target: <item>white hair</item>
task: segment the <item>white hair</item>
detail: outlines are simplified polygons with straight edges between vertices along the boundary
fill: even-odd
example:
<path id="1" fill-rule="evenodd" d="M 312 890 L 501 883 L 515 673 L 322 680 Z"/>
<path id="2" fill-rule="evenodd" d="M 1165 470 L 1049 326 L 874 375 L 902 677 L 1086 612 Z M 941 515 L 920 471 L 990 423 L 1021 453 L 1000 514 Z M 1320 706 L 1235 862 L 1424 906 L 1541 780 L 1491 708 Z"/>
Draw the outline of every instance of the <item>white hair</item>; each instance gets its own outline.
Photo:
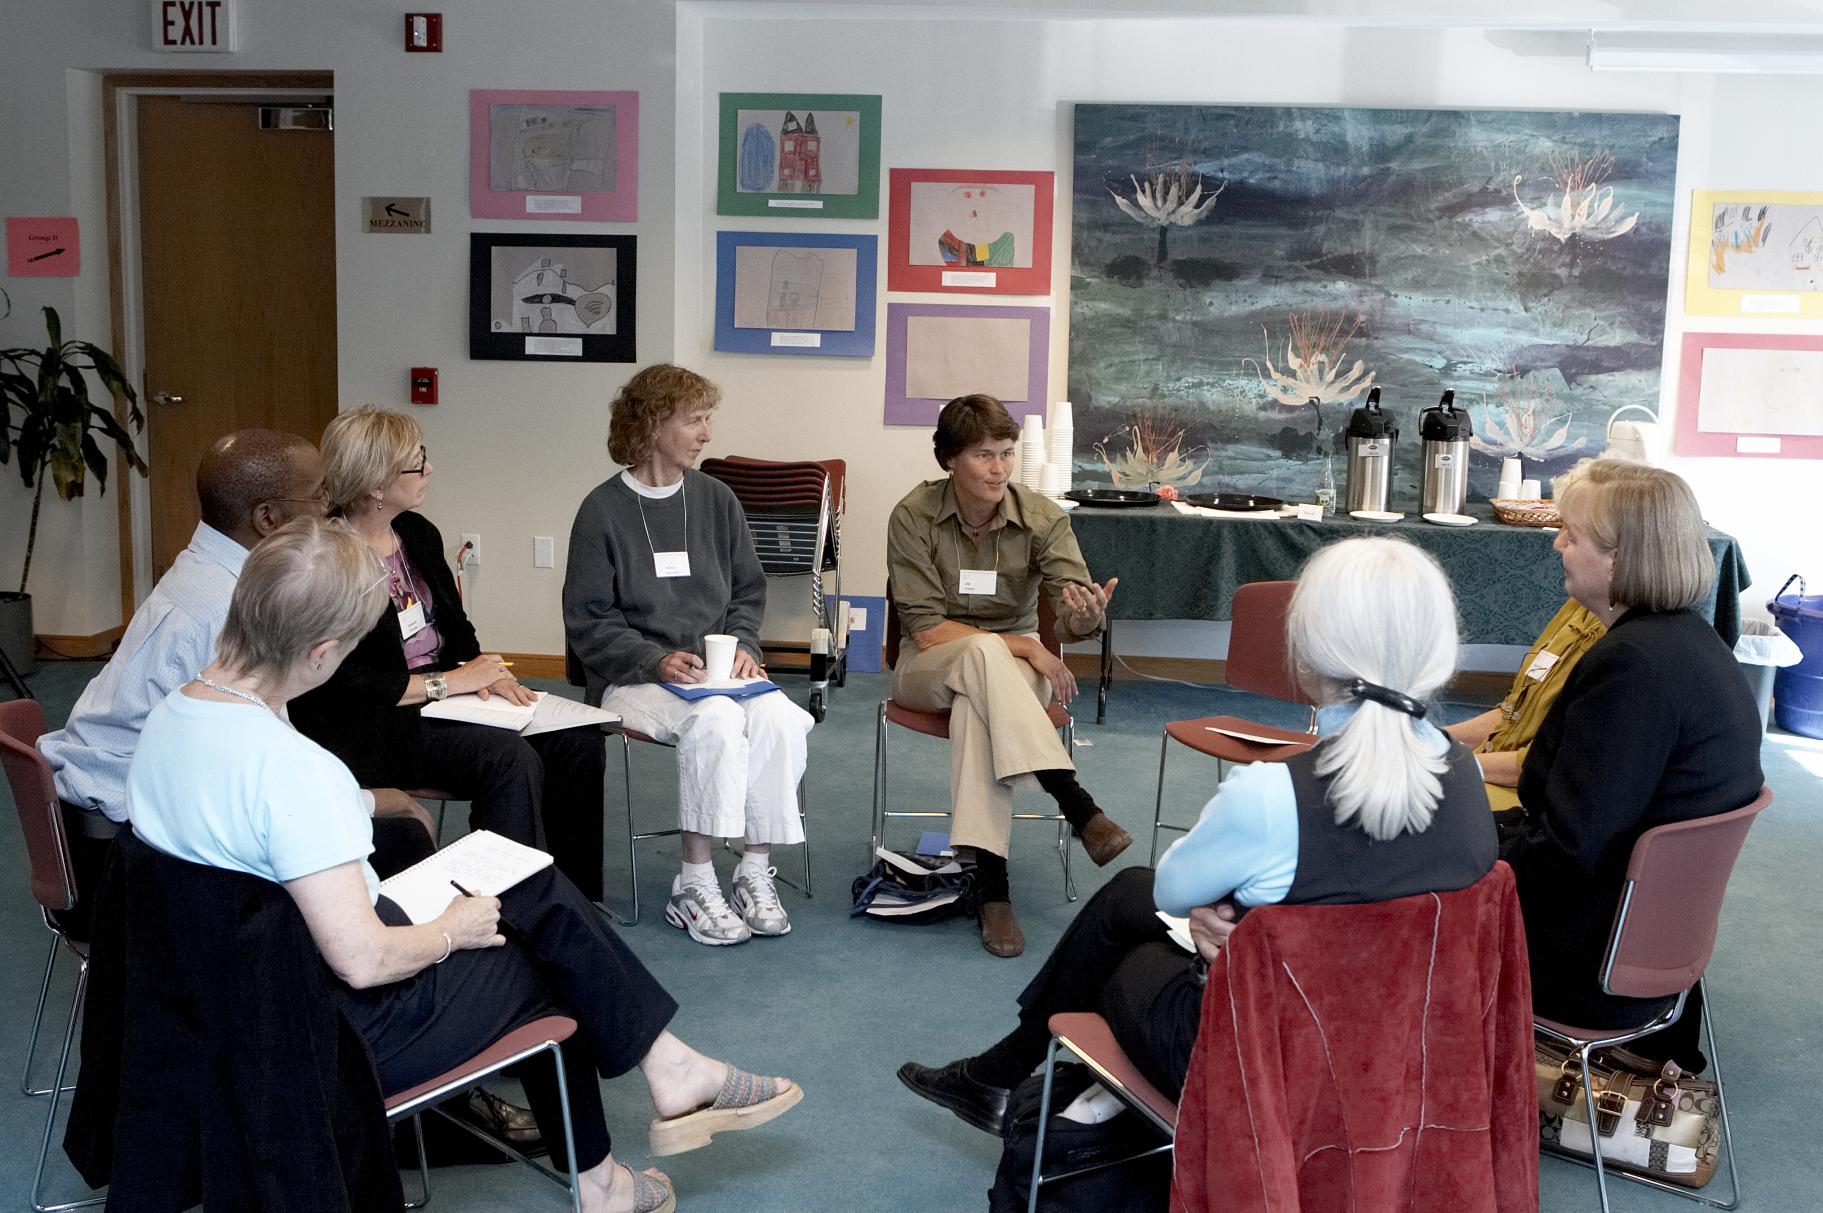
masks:
<path id="1" fill-rule="evenodd" d="M 1456 605 L 1447 576 L 1431 555 L 1404 541 L 1385 537 L 1338 541 L 1318 551 L 1305 565 L 1292 599 L 1287 623 L 1289 651 L 1307 688 L 1334 702 L 1343 698 L 1342 685 L 1359 678 L 1428 703 L 1454 672 L 1459 646 Z M 1382 841 L 1428 829 L 1442 793 L 1441 779 L 1448 762 L 1436 749 L 1435 735 L 1406 712 L 1364 699 L 1350 720 L 1318 747 L 1315 768 L 1318 775 L 1333 777 L 1329 790 L 1339 824 L 1357 823 L 1370 837 Z"/>

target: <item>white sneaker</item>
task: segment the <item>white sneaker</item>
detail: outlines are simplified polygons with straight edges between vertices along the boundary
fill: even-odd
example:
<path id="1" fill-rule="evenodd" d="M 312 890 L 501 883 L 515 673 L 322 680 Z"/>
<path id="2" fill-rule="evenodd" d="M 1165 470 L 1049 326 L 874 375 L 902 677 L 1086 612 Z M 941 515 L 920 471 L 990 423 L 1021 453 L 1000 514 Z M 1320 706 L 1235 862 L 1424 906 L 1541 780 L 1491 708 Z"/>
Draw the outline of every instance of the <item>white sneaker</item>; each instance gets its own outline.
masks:
<path id="1" fill-rule="evenodd" d="M 754 935 L 781 936 L 790 932 L 791 925 L 778 896 L 774 882 L 776 868 L 751 869 L 744 865 L 737 867 L 733 883 L 733 905 Z"/>
<path id="2" fill-rule="evenodd" d="M 747 941 L 752 933 L 748 926 L 729 906 L 717 883 L 685 885 L 681 874 L 674 878 L 672 894 L 667 904 L 665 918 L 671 925 L 687 930 L 692 938 L 700 943 L 713 946 L 731 945 Z"/>

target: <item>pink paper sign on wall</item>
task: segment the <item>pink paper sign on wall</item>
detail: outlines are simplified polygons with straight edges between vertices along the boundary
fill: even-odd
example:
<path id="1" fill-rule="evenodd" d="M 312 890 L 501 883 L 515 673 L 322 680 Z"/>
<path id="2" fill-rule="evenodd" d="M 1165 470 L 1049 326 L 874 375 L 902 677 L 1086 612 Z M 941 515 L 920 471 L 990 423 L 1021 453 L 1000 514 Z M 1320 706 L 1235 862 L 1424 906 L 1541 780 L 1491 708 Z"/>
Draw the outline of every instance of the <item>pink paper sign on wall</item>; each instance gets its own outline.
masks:
<path id="1" fill-rule="evenodd" d="M 77 276 L 80 269 L 78 222 L 75 217 L 9 217 L 5 219 L 7 248 L 7 274 L 14 277 L 43 276 Z"/>
<path id="2" fill-rule="evenodd" d="M 472 90 L 471 98 L 471 214 L 475 218 L 631 221 L 637 219 L 638 133 L 638 94 L 634 91 L 570 91 Z"/>

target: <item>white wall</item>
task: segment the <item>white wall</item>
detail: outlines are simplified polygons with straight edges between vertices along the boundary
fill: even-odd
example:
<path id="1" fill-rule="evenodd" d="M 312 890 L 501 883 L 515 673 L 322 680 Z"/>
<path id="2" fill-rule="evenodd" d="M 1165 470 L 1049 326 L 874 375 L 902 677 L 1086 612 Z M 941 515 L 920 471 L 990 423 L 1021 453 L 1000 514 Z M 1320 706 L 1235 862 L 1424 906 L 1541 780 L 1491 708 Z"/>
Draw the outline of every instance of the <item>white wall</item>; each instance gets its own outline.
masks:
<path id="1" fill-rule="evenodd" d="M 1061 395 L 1067 356 L 1071 103 L 1078 100 L 1637 110 L 1683 114 L 1679 195 L 1699 187 L 1813 188 L 1823 133 L 1797 119 L 1823 106 L 1823 82 L 1815 78 L 1594 75 L 1581 62 L 1581 37 L 1212 20 L 1014 21 L 931 19 L 790 19 L 796 5 L 675 5 L 669 0 L 541 0 L 538 5 L 446 0 L 446 53 L 409 57 L 399 48 L 402 11 L 341 0 L 242 0 L 243 52 L 232 56 L 162 56 L 148 51 L 147 5 L 121 0 L 12 0 L 7 29 L 33 33 L 0 43 L 0 214 L 77 214 L 83 219 L 84 271 L 80 280 L 5 279 L 15 311 L 0 327 L 6 345 L 33 339 L 38 306 L 57 305 L 69 331 L 109 340 L 98 73 L 110 69 L 334 71 L 337 96 L 337 259 L 342 402 L 404 405 L 405 367 L 440 366 L 444 404 L 419 410 L 438 469 L 427 513 L 447 532 L 481 531 L 489 561 L 470 581 L 471 610 L 492 647 L 556 653 L 561 570 L 530 569 L 530 536 L 553 535 L 561 554 L 576 500 L 605 473 L 606 402 L 632 367 L 470 363 L 466 357 L 467 232 L 508 226 L 468 220 L 466 91 L 472 87 L 633 88 L 641 92 L 641 219 L 636 225 L 511 224 L 511 231 L 631 231 L 640 237 L 639 359 L 673 358 L 713 376 L 726 390 L 711 453 L 841 454 L 852 462 L 845 587 L 864 594 L 883 589 L 883 521 L 912 480 L 935 474 L 925 432 L 881 427 L 884 349 L 867 361 L 722 355 L 711 351 L 714 231 L 808 225 L 714 216 L 716 94 L 729 89 L 881 92 L 885 166 L 1034 168 L 1058 172 L 1051 381 Z M 1743 540 L 1761 601 L 1812 554 L 1803 514 L 1810 462 L 1674 459 L 1699 490 L 1712 521 Z M 118 623 L 114 492 L 72 506 L 48 502 L 33 583 L 40 632 L 89 633 Z M 358 233 L 359 198 L 384 193 L 432 195 L 437 231 L 420 239 Z M 0 469 L 0 589 L 17 577 L 27 503 L 12 468 Z M 1674 245 L 1665 381 L 1672 421 L 1683 270 L 1683 218 Z M 1188 641 L 1182 631 L 1159 635 L 1158 647 L 1199 656 L 1220 647 Z M 817 224 L 820 230 L 886 233 L 881 220 Z M 1145 651 L 1144 629 L 1128 629 L 1122 648 Z"/>

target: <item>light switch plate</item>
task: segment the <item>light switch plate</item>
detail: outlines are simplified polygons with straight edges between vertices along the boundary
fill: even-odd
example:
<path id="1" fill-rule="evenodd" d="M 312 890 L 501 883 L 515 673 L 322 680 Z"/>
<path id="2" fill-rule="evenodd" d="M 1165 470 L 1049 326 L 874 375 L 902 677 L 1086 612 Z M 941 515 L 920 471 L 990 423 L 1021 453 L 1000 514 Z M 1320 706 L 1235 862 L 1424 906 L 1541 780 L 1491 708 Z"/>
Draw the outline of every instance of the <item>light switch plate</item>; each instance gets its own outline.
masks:
<path id="1" fill-rule="evenodd" d="M 534 557 L 533 564 L 535 568 L 554 568 L 554 545 L 553 538 L 548 536 L 534 536 Z"/>

